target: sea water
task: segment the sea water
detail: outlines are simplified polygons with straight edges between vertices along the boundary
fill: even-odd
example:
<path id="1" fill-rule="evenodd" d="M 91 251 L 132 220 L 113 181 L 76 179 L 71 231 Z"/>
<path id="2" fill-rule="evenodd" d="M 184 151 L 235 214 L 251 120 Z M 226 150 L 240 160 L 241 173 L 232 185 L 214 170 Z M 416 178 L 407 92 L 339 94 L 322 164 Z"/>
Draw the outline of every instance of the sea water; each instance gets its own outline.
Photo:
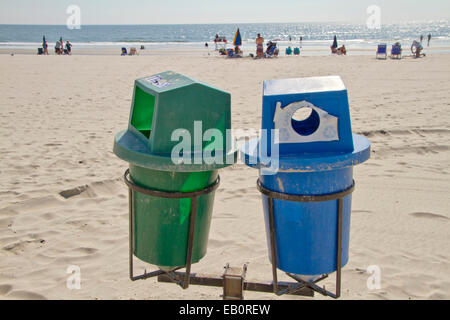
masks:
<path id="1" fill-rule="evenodd" d="M 275 40 L 283 51 L 285 47 L 302 47 L 304 53 L 311 54 L 329 54 L 329 48 L 336 34 L 339 45 L 345 44 L 349 53 L 372 54 L 378 43 L 392 44 L 398 40 L 406 47 L 423 35 L 425 49 L 427 45 L 427 35 L 432 34 L 431 45 L 427 52 L 450 52 L 450 20 L 441 20 L 426 22 L 412 22 L 397 24 L 382 25 L 380 29 L 370 29 L 365 25 L 337 23 L 285 23 L 219 24 L 141 25 L 82 25 L 80 29 L 70 30 L 66 26 L 50 25 L 0 25 L 0 49 L 35 49 L 42 46 L 42 40 L 45 35 L 48 45 L 51 52 L 56 42 L 62 37 L 64 42 L 68 40 L 72 43 L 74 52 L 79 48 L 103 48 L 138 47 L 142 45 L 151 50 L 196 51 L 205 49 L 205 43 L 209 43 L 209 49 L 214 49 L 213 41 L 216 34 L 227 37 L 229 47 L 231 47 L 237 29 L 239 27 L 243 43 L 241 47 L 246 54 L 255 51 L 255 38 L 259 32 L 266 40 Z"/>

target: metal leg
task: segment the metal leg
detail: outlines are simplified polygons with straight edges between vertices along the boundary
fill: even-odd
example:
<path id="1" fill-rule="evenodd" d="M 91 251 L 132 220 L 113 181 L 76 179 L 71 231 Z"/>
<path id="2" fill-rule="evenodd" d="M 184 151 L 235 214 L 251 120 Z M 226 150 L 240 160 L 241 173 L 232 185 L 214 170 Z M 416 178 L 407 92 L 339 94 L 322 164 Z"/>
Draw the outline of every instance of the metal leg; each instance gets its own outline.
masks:
<path id="1" fill-rule="evenodd" d="M 342 257 L 342 241 L 343 213 L 343 198 L 339 198 L 338 201 L 337 227 L 337 255 L 336 262 L 337 260 L 336 282 L 336 298 L 339 298 L 341 293 L 341 279 Z"/>
<path id="2" fill-rule="evenodd" d="M 277 260 L 276 239 L 275 235 L 274 218 L 274 212 L 273 199 L 270 197 L 268 197 L 268 202 L 269 224 L 270 236 L 272 263 L 273 285 L 273 292 L 276 293 L 278 292 L 277 265 Z"/>
<path id="3" fill-rule="evenodd" d="M 181 287 L 186 288 L 189 286 L 193 250 L 195 227 L 198 203 L 198 197 L 200 196 L 209 194 L 217 189 L 220 183 L 220 178 L 219 176 L 213 184 L 201 190 L 186 193 L 178 192 L 168 192 L 146 188 L 136 185 L 130 178 L 130 171 L 128 168 L 124 174 L 124 180 L 129 189 L 129 276 L 132 281 L 142 280 L 162 275 L 166 275 L 170 280 L 180 285 Z M 174 272 L 182 267 L 178 267 L 168 272 L 162 270 L 158 270 L 147 274 L 146 269 L 143 274 L 138 276 L 134 276 L 133 263 L 134 254 L 135 232 L 134 192 L 138 192 L 145 195 L 162 198 L 175 199 L 185 199 L 190 198 L 192 199 L 190 220 L 189 225 L 189 235 L 186 253 L 186 273 L 181 277 Z"/>
<path id="4" fill-rule="evenodd" d="M 192 259 L 194 239 L 195 233 L 195 227 L 197 212 L 197 197 L 193 197 L 192 200 L 190 217 L 189 232 L 187 248 L 186 259 L 186 271 L 183 288 L 186 289 L 189 287 L 190 274 L 191 270 Z"/>
<path id="5" fill-rule="evenodd" d="M 133 271 L 133 266 L 134 244 L 134 214 L 133 191 L 130 187 L 129 190 L 129 275 L 131 280 L 135 279 L 134 278 Z"/>

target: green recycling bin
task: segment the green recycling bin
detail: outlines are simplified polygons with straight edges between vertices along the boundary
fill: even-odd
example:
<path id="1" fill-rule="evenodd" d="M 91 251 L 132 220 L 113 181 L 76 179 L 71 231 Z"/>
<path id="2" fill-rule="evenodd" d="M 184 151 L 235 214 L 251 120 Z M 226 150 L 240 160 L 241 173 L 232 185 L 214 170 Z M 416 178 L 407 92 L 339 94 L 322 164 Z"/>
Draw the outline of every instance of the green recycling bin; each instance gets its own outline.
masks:
<path id="1" fill-rule="evenodd" d="M 195 263 L 205 256 L 206 252 L 213 207 L 214 191 L 200 192 L 207 189 L 213 190 L 219 181 L 218 170 L 236 163 L 237 152 L 232 139 L 231 126 L 230 94 L 180 74 L 170 71 L 136 80 L 128 129 L 115 135 L 114 152 L 119 158 L 129 162 L 128 176 L 131 183 L 136 186 L 130 193 L 133 218 L 130 231 L 135 234 L 132 240 L 133 254 L 141 260 L 157 266 L 162 270 L 169 270 L 186 266 L 189 232 L 193 232 L 193 243 L 191 251 L 191 262 Z M 158 196 L 157 192 L 192 195 L 197 192 L 201 194 L 195 199 L 195 206 L 192 205 L 193 197 L 183 197 L 169 198 L 165 196 Z M 191 210 L 195 210 L 195 224 L 192 231 L 190 224 Z M 145 190 L 153 190 L 150 196 Z"/>

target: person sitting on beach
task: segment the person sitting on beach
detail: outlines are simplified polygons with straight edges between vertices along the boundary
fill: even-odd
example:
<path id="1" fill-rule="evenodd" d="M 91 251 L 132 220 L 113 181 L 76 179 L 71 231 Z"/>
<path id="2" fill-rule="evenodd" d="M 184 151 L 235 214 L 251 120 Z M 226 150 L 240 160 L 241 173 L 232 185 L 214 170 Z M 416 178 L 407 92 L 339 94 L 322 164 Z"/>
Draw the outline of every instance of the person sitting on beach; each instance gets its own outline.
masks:
<path id="1" fill-rule="evenodd" d="M 270 40 L 267 44 L 266 54 L 271 54 L 272 51 L 276 49 L 276 43 L 275 43 L 271 41 Z"/>
<path id="2" fill-rule="evenodd" d="M 421 43 L 415 40 L 414 40 L 411 46 L 411 51 L 415 58 L 425 57 L 425 54 L 421 53 L 423 49 L 423 47 Z"/>
<path id="3" fill-rule="evenodd" d="M 72 45 L 67 39 L 66 46 L 66 51 L 68 55 L 71 55 L 71 51 Z"/>
<path id="4" fill-rule="evenodd" d="M 345 46 L 346 45 L 343 45 L 337 49 L 337 54 L 340 55 L 346 55 L 346 51 L 347 53 Z"/>
<path id="5" fill-rule="evenodd" d="M 258 33 L 256 41 L 257 48 L 256 53 L 258 58 L 264 58 L 264 50 L 263 46 L 264 44 L 264 38 Z"/>
<path id="6" fill-rule="evenodd" d="M 58 40 L 56 43 L 55 48 L 55 52 L 57 55 L 61 55 L 62 53 L 62 45 L 60 41 Z"/>
<path id="7" fill-rule="evenodd" d="M 292 53 L 292 49 L 289 45 L 289 47 L 285 49 L 287 50 L 285 51 L 286 55 L 291 55 Z"/>

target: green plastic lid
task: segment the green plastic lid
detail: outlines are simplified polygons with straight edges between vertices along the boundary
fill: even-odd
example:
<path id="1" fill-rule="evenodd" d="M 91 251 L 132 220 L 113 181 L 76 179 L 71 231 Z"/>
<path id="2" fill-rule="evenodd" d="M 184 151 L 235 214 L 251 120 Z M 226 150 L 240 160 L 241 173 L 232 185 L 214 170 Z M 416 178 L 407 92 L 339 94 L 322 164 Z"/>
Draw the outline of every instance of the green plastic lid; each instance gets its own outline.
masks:
<path id="1" fill-rule="evenodd" d="M 234 164 L 237 158 L 237 153 L 231 131 L 231 98 L 230 94 L 201 82 L 180 74 L 170 71 L 138 79 L 135 82 L 133 98 L 128 129 L 117 134 L 115 138 L 114 153 L 120 158 L 126 161 L 139 166 L 166 171 L 207 171 L 225 167 Z"/>

